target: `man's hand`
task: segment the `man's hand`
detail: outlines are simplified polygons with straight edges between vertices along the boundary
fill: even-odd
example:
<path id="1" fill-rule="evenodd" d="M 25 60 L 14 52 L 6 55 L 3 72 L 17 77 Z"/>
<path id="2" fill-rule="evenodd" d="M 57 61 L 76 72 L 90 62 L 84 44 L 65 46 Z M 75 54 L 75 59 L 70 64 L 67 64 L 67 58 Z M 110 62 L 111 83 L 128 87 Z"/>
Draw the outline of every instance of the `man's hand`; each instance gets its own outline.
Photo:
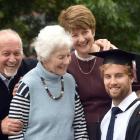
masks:
<path id="1" fill-rule="evenodd" d="M 19 133 L 22 129 L 23 128 L 23 124 L 20 120 L 16 119 L 13 119 L 6 117 L 2 120 L 1 125 L 1 130 L 3 134 L 10 135 L 15 135 Z"/>
<path id="2" fill-rule="evenodd" d="M 18 89 L 19 83 L 17 83 L 14 88 L 13 91 L 12 95 L 15 96 Z"/>
<path id="3" fill-rule="evenodd" d="M 18 89 L 19 83 L 19 81 L 14 87 L 12 95 L 15 96 Z M 20 77 L 20 81 L 22 78 L 23 77 Z"/>

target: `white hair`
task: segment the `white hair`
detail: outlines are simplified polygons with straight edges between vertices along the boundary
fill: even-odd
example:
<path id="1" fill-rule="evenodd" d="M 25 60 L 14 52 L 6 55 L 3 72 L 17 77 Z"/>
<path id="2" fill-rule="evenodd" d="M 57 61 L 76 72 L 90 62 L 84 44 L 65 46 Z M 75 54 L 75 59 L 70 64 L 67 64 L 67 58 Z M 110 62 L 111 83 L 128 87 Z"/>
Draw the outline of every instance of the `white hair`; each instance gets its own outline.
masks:
<path id="1" fill-rule="evenodd" d="M 50 55 L 56 48 L 67 47 L 68 47 L 70 50 L 73 44 L 72 42 L 73 42 L 70 34 L 64 30 L 64 28 L 59 25 L 50 25 L 48 26 L 47 26 L 40 30 L 39 34 L 38 35 L 33 44 L 34 45 L 38 60 L 41 61 L 47 59 Z"/>
<path id="2" fill-rule="evenodd" d="M 18 33 L 15 31 L 9 28 L 7 29 L 0 30 L 0 40 L 3 41 L 7 41 L 9 39 L 17 39 L 19 42 L 21 50 L 22 56 L 23 54 L 23 45 L 22 47 L 23 43 L 22 45 L 22 40 Z"/>

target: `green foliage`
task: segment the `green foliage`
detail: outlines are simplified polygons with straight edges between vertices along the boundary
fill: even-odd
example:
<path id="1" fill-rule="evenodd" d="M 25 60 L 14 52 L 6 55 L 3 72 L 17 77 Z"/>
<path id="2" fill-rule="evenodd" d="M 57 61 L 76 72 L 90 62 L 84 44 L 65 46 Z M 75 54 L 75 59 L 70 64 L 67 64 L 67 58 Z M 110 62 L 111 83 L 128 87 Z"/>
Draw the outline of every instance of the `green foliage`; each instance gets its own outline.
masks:
<path id="1" fill-rule="evenodd" d="M 62 9 L 66 8 L 71 5 L 79 4 L 83 4 L 90 8 L 94 15 L 95 15 L 97 24 L 96 29 L 96 39 L 101 38 L 106 38 L 118 47 L 128 50 L 135 51 L 140 51 L 140 21 L 139 17 L 140 9 L 140 0 L 70 0 L 16 0 L 0 0 L 0 29 L 7 28 L 11 28 L 17 31 L 21 36 L 23 40 L 24 47 L 26 56 L 31 54 L 29 47 L 33 39 L 38 33 L 41 28 L 49 24 L 57 23 L 57 19 L 59 14 Z"/>
<path id="2" fill-rule="evenodd" d="M 99 38 L 107 38 L 119 48 L 122 48 L 128 50 L 136 51 L 140 51 L 140 46 L 139 48 L 140 42 L 139 40 L 140 36 L 140 23 L 139 25 L 140 20 L 139 19 L 140 5 L 138 0 L 133 1 L 129 0 L 119 0 L 115 1 L 111 0 L 100 0 L 96 1 L 96 0 L 90 3 L 89 7 L 93 12 L 96 17 L 97 22 L 96 37 Z"/>

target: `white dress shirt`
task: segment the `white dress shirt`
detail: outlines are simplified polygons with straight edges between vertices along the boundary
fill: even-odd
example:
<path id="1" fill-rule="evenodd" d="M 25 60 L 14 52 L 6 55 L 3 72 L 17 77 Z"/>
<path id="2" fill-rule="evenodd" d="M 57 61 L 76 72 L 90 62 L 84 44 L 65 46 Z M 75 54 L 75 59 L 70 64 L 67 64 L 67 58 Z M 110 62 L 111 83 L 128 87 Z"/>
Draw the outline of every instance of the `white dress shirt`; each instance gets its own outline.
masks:
<path id="1" fill-rule="evenodd" d="M 135 109 L 140 103 L 140 101 L 138 101 L 131 107 L 127 110 L 126 110 L 129 105 L 137 98 L 137 96 L 135 92 L 133 92 L 121 102 L 118 107 L 119 107 L 123 112 L 117 115 L 116 114 L 117 118 L 115 120 L 114 129 L 113 140 L 125 140 L 125 136 L 127 128 L 129 121 L 130 118 L 132 114 Z M 106 140 L 106 138 L 108 127 L 110 121 L 111 115 L 111 109 L 106 113 L 106 114 L 103 119 L 101 123 L 101 140 Z M 112 102 L 112 107 L 110 108 L 114 107 L 113 103 Z"/>
<path id="2" fill-rule="evenodd" d="M 3 81 L 8 88 L 8 86 L 9 84 L 13 77 L 12 77 L 9 79 L 8 79 L 0 73 L 0 77 Z"/>

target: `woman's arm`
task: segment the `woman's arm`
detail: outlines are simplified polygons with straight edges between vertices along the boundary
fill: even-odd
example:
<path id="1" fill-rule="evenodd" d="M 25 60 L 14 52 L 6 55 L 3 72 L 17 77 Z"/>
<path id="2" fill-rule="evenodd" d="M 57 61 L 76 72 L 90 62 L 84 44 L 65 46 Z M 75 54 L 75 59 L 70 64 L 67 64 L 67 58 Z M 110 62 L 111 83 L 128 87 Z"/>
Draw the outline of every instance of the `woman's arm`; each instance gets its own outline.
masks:
<path id="1" fill-rule="evenodd" d="M 84 140 L 88 140 L 87 130 L 85 118 L 83 108 L 79 97 L 77 93 L 76 92 L 75 99 L 75 116 L 73 125 L 74 127 L 74 134 L 75 140 L 82 140 L 80 139 Z"/>
<path id="2" fill-rule="evenodd" d="M 9 115 L 9 119 L 10 118 L 18 119 L 23 122 L 23 127 L 22 132 L 21 130 L 18 134 L 9 136 L 8 138 L 11 140 L 22 140 L 24 139 L 24 135 L 23 134 L 26 130 L 28 123 L 29 112 L 30 104 L 29 93 L 29 89 L 27 85 L 25 83 L 21 82 L 19 86 L 16 94 L 13 98 L 10 105 Z"/>

